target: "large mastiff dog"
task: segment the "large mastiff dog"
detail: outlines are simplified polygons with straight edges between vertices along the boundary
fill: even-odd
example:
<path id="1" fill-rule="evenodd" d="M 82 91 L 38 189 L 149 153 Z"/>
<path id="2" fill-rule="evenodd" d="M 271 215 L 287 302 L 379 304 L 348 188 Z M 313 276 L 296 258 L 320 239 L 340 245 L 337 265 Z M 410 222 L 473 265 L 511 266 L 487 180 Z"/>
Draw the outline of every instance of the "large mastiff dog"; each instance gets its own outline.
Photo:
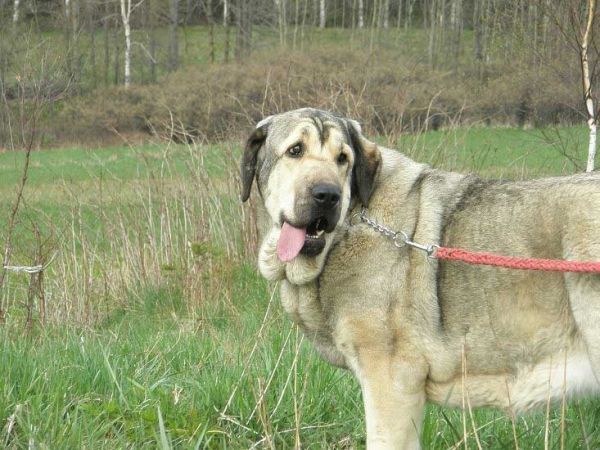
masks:
<path id="1" fill-rule="evenodd" d="M 399 248 L 379 231 L 355 217 L 365 206 L 368 219 L 392 230 L 403 231 L 413 241 L 521 257 L 600 262 L 600 173 L 526 181 L 489 181 L 439 170 L 415 162 L 395 151 L 383 148 L 363 138 L 358 122 L 316 109 L 301 109 L 263 119 L 247 140 L 242 162 L 243 200 L 248 200 L 254 179 L 266 211 L 259 260 L 260 271 L 267 279 L 280 281 L 283 307 L 306 334 L 327 362 L 352 370 L 363 391 L 368 448 L 418 448 L 425 401 L 452 406 L 492 406 L 518 413 L 573 394 L 600 393 L 600 275 L 512 270 L 430 259 L 425 253 L 407 246 Z"/>

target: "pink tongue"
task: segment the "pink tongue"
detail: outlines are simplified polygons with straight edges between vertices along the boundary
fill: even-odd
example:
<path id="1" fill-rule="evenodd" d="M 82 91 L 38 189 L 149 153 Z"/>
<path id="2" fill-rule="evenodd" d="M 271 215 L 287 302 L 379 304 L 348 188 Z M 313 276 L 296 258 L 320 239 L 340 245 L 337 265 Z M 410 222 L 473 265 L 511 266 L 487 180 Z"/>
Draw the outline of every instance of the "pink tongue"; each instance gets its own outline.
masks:
<path id="1" fill-rule="evenodd" d="M 282 262 L 290 262 L 298 255 L 304 244 L 306 236 L 306 230 L 304 229 L 296 228 L 285 222 L 284 221 L 277 247 L 278 258 Z"/>

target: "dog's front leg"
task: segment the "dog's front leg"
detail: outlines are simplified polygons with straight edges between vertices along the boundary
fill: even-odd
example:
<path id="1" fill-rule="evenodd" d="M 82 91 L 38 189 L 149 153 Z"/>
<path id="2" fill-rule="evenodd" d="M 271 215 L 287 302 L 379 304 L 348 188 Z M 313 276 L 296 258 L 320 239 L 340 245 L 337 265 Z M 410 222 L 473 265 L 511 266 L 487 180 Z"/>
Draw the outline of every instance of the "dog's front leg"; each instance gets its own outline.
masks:
<path id="1" fill-rule="evenodd" d="M 361 385 L 366 416 L 367 440 L 367 446 L 368 450 L 381 449 L 420 449 L 420 436 L 423 418 L 425 401 L 425 371 L 420 363 L 413 364 L 401 361 L 397 356 L 380 355 L 362 350 L 358 359 L 355 373 Z"/>

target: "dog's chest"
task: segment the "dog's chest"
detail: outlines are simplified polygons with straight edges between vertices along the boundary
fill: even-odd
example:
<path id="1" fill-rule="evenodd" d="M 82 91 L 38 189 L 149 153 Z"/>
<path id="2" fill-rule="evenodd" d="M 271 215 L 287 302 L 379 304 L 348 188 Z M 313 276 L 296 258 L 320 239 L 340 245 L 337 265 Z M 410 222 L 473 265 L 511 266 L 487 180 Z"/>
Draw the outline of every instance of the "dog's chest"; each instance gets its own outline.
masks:
<path id="1" fill-rule="evenodd" d="M 284 309 L 294 323 L 298 325 L 308 339 L 324 359 L 331 364 L 341 367 L 346 367 L 345 358 L 337 349 L 332 336 L 330 314 L 324 306 L 321 300 L 317 283 L 310 283 L 300 286 L 292 284 L 284 280 L 281 285 L 281 301 Z"/>
<path id="2" fill-rule="evenodd" d="M 437 383 L 429 380 L 426 387 L 428 400 L 435 403 L 458 407 L 468 404 L 472 407 L 498 407 L 520 413 L 542 407 L 550 401 L 556 401 L 563 398 L 600 392 L 600 384 L 594 374 L 587 354 L 582 352 L 570 355 L 558 354 L 533 366 L 520 368 L 515 375 L 498 374 L 490 375 L 462 374 L 447 382 Z"/>

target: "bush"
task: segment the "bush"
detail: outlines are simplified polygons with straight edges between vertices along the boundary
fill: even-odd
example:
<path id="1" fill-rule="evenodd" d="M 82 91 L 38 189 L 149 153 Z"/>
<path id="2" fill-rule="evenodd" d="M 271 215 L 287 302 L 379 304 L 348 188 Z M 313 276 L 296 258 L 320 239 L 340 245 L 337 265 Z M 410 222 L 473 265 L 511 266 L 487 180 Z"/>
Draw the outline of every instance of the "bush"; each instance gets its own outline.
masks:
<path id="1" fill-rule="evenodd" d="M 435 129 L 453 124 L 476 123 L 517 126 L 532 125 L 540 126 L 581 121 L 580 116 L 572 111 L 581 110 L 576 83 L 569 79 L 560 79 L 550 70 L 531 69 L 517 64 L 499 67 L 489 66 L 484 77 L 478 76 L 475 71 L 458 76 L 448 72 L 434 71 L 424 64 L 398 60 L 393 51 L 380 51 L 374 54 L 355 51 L 322 51 L 302 54 L 293 52 L 265 55 L 258 53 L 249 61 L 220 65 L 207 65 L 188 68 L 173 74 L 154 85 L 99 90 L 85 97 L 71 100 L 62 112 L 65 123 L 89 137 L 113 132 L 158 134 L 182 141 L 199 138 L 211 140 L 236 137 L 266 115 L 306 106 L 332 110 L 357 118 L 364 124 L 368 133 L 396 136 L 401 132 Z"/>

